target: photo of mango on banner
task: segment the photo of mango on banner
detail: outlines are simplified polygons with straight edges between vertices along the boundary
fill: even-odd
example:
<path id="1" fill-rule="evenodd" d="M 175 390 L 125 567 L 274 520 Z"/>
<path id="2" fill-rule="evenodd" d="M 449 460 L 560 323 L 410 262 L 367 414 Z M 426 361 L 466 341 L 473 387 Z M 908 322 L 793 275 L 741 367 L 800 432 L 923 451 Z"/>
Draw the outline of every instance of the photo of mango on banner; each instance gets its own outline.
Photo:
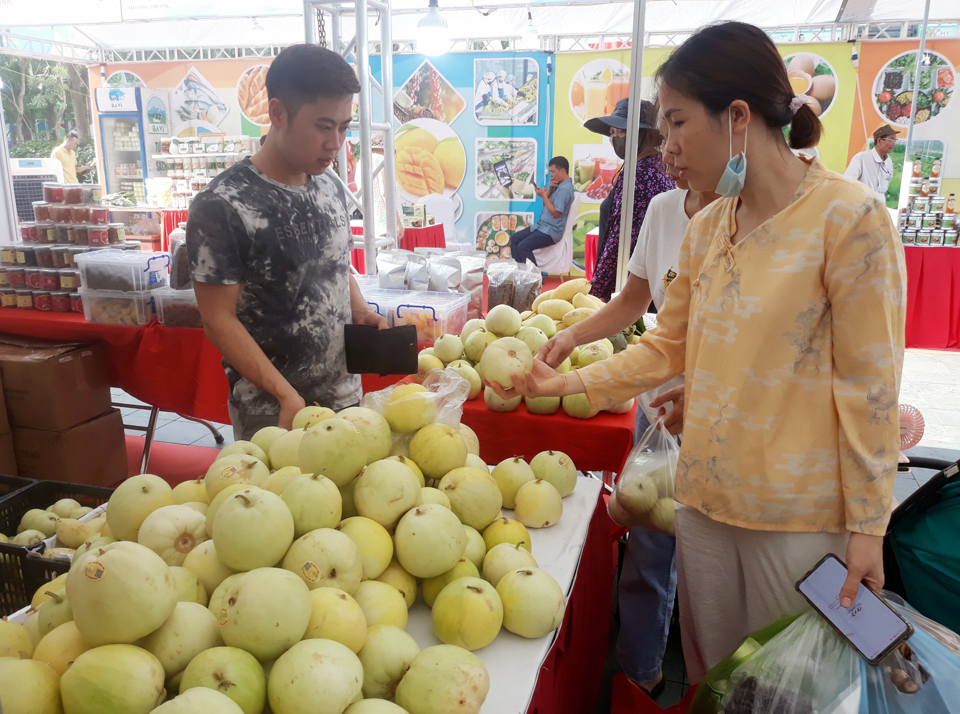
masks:
<path id="1" fill-rule="evenodd" d="M 476 225 L 476 248 L 493 257 L 510 258 L 511 254 L 509 245 L 511 237 L 518 231 L 533 225 L 534 221 L 534 212 L 478 212 L 475 217 Z"/>
<path id="2" fill-rule="evenodd" d="M 535 199 L 534 184 L 544 185 L 545 179 L 538 180 L 535 174 L 537 165 L 537 142 L 533 139 L 476 139 L 476 198 L 483 200 L 524 200 L 531 201 Z M 504 166 L 512 182 L 509 186 L 504 186 L 498 178 L 496 168 L 497 164 Z"/>
<path id="3" fill-rule="evenodd" d="M 593 118 L 612 114 L 618 101 L 629 96 L 630 73 L 628 67 L 616 59 L 600 58 L 586 62 L 575 75 L 569 87 L 569 99 L 571 110 L 581 123 Z"/>
<path id="4" fill-rule="evenodd" d="M 395 160 L 398 194 L 404 204 L 414 204 L 427 195 L 438 194 L 454 200 L 456 216 L 462 211 L 462 203 L 456 193 L 463 180 L 466 168 L 466 156 L 462 142 L 454 130 L 443 122 L 433 119 L 416 119 L 404 125 L 397 130 L 395 142 L 396 152 Z"/>

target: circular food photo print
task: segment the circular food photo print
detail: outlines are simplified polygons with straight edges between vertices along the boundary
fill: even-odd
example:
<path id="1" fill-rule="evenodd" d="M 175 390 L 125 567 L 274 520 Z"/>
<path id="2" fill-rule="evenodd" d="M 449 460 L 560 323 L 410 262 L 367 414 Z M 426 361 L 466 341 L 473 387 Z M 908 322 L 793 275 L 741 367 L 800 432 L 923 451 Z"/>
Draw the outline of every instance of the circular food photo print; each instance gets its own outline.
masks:
<path id="1" fill-rule="evenodd" d="M 785 56 L 784 60 L 788 74 L 788 78 L 795 95 L 803 97 L 805 102 L 811 107 L 816 115 L 822 117 L 832 108 L 839 90 L 837 75 L 832 65 L 824 58 L 815 54 L 803 52 Z"/>
<path id="2" fill-rule="evenodd" d="M 252 123 L 261 126 L 269 126 L 270 122 L 267 109 L 268 99 L 265 83 L 266 76 L 269 66 L 265 65 L 257 65 L 246 70 L 241 76 L 237 85 L 237 97 L 240 110 L 244 117 Z"/>
<path id="3" fill-rule="evenodd" d="M 877 75 L 873 88 L 873 98 L 876 109 L 884 119 L 893 124 L 904 126 L 909 124 L 914 101 L 916 105 L 915 123 L 920 124 L 935 119 L 950 101 L 954 88 L 955 73 L 952 65 L 947 58 L 937 52 L 925 51 L 920 77 L 919 87 L 915 87 L 917 51 L 902 53 L 889 61 Z"/>
<path id="4" fill-rule="evenodd" d="M 466 169 L 466 154 L 461 140 L 451 127 L 437 119 L 416 119 L 400 127 L 395 138 L 396 159 L 395 166 L 399 196 L 405 203 L 415 203 L 424 196 L 438 194 L 449 197 L 454 195 L 462 182 Z"/>
<path id="5" fill-rule="evenodd" d="M 581 123 L 593 118 L 612 114 L 618 100 L 629 97 L 630 72 L 628 67 L 618 60 L 603 58 L 587 62 L 575 74 L 569 89 L 569 99 L 571 110 Z"/>
<path id="6" fill-rule="evenodd" d="M 535 215 L 531 212 L 481 212 L 476 214 L 476 241 L 477 249 L 485 252 L 489 255 L 502 258 L 511 258 L 511 251 L 509 245 L 511 237 L 517 232 L 533 225 Z"/>

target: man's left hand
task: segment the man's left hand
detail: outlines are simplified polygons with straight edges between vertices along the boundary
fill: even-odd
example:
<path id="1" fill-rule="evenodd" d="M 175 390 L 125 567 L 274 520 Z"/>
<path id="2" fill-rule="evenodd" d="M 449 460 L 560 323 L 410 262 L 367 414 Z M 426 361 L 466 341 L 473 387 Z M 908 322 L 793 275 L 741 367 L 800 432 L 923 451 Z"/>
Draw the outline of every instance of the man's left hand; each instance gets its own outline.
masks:
<path id="1" fill-rule="evenodd" d="M 546 188 L 542 188 L 536 185 L 535 190 L 536 195 L 542 199 L 548 197 L 548 191 Z"/>
<path id="2" fill-rule="evenodd" d="M 380 330 L 388 329 L 388 324 L 385 318 L 381 316 L 373 310 L 362 310 L 353 314 L 353 324 L 366 325 L 375 327 Z"/>
<path id="3" fill-rule="evenodd" d="M 665 392 L 652 401 L 650 407 L 655 408 L 659 407 L 658 416 L 665 416 L 664 422 L 663 426 L 667 429 L 669 433 L 675 436 L 681 434 L 683 430 L 684 412 L 684 386 L 680 385 Z M 668 415 L 664 405 L 671 402 L 673 403 L 673 408 Z"/>

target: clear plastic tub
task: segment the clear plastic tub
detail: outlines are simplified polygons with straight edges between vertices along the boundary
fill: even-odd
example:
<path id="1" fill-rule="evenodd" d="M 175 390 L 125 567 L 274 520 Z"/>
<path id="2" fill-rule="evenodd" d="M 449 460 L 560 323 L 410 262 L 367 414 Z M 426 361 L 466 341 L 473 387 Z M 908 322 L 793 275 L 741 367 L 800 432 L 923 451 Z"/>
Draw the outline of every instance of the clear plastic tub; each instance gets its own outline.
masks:
<path id="1" fill-rule="evenodd" d="M 80 271 L 83 288 L 91 290 L 146 291 L 164 287 L 168 284 L 169 255 L 165 253 L 131 252 L 115 249 L 104 249 L 76 255 L 75 260 Z"/>
<path id="2" fill-rule="evenodd" d="M 90 290 L 81 288 L 79 292 L 86 320 L 91 323 L 132 326 L 147 325 L 153 319 L 155 312 L 155 302 L 152 291 L 140 292 Z"/>
<path id="3" fill-rule="evenodd" d="M 371 307 L 381 316 L 387 319 L 389 326 L 393 327 L 393 318 L 395 314 L 397 306 L 403 302 L 407 302 L 409 297 L 415 294 L 413 291 L 399 290 L 389 290 L 377 288 L 365 288 L 361 290 L 364 298 Z"/>
<path id="4" fill-rule="evenodd" d="M 165 326 L 174 327 L 183 327 L 202 328 L 203 326 L 197 303 L 197 299 L 193 289 L 177 290 L 167 287 L 152 292 L 155 297 L 159 322 Z"/>
<path id="5" fill-rule="evenodd" d="M 450 333 L 459 335 L 468 318 L 470 296 L 465 294 L 426 292 L 416 292 L 409 295 L 397 305 L 389 322 L 393 326 L 412 324 L 417 326 L 418 343 L 432 345 L 439 336 Z"/>
<path id="6" fill-rule="evenodd" d="M 362 274 L 358 275 L 354 275 L 353 277 L 361 291 L 361 292 L 365 292 L 369 289 L 374 289 L 379 287 L 379 277 L 376 275 L 369 275 Z M 171 232 L 171 240 L 173 234 Z"/>

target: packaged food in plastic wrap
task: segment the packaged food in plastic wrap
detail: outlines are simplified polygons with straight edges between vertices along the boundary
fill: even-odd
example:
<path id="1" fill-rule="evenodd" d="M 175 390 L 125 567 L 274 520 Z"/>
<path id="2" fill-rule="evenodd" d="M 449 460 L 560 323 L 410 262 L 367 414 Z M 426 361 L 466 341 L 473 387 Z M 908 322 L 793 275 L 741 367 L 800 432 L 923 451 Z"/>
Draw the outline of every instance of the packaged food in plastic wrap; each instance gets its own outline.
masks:
<path id="1" fill-rule="evenodd" d="M 408 251 L 383 250 L 377 253 L 376 260 L 380 288 L 398 290 L 406 288 L 406 274 L 408 259 Z"/>
<path id="2" fill-rule="evenodd" d="M 482 315 L 484 277 L 486 266 L 486 253 L 479 251 L 468 251 L 455 254 L 460 265 L 461 273 L 459 292 L 471 296 L 468 310 L 470 319 L 478 318 Z"/>
<path id="3" fill-rule="evenodd" d="M 405 277 L 406 289 L 414 291 L 427 291 L 429 287 L 430 278 L 428 262 L 426 256 L 416 254 L 408 251 L 404 251 L 407 255 L 407 259 Z"/>
<path id="4" fill-rule="evenodd" d="M 428 263 L 429 283 L 428 290 L 432 292 L 458 292 L 461 280 L 461 272 L 460 263 L 454 255 L 442 253 L 428 257 Z"/>
<path id="5" fill-rule="evenodd" d="M 536 265 L 529 263 L 523 265 L 519 265 L 517 270 L 512 273 L 511 277 L 514 283 L 513 297 L 510 305 L 520 313 L 531 310 L 534 302 L 541 292 L 542 284 L 542 273 Z"/>
<path id="6" fill-rule="evenodd" d="M 679 455 L 679 447 L 675 438 L 662 425 L 664 420 L 662 416 L 649 427 L 629 454 L 626 464 L 616 483 L 608 505 L 608 512 L 612 519 L 621 526 L 640 527 L 673 535 L 675 531 L 674 479 Z"/>
<path id="7" fill-rule="evenodd" d="M 504 304 L 512 306 L 513 302 L 515 284 L 511 276 L 518 269 L 518 264 L 511 260 L 502 260 L 488 264 L 487 273 L 489 283 L 487 292 L 488 296 L 488 311 L 498 305 Z"/>
<path id="8" fill-rule="evenodd" d="M 386 418 L 394 433 L 411 434 L 430 423 L 442 423 L 455 429 L 459 427 L 463 411 L 462 406 L 470 393 L 470 384 L 453 369 L 441 370 L 437 369 L 430 372 L 422 384 L 399 384 L 380 391 L 365 394 L 360 405 L 375 410 Z"/>

